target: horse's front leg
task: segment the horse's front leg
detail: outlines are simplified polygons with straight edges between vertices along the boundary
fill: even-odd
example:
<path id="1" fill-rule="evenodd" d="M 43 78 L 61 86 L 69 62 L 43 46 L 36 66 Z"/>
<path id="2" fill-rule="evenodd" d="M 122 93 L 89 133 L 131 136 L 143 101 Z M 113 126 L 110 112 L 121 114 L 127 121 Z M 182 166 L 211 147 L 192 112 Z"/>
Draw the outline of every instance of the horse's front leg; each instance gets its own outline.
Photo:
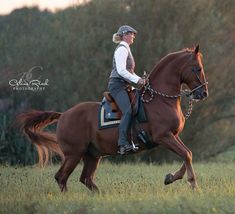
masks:
<path id="1" fill-rule="evenodd" d="M 197 184 L 195 174 L 192 165 L 192 152 L 182 143 L 184 142 L 179 142 L 179 141 L 172 133 L 168 133 L 170 134 L 165 135 L 165 137 L 161 139 L 160 144 L 179 155 L 184 161 L 184 165 L 180 168 L 180 170 L 173 174 L 171 175 L 174 176 L 168 179 L 172 179 L 172 180 L 171 184 L 177 177 L 179 178 L 185 173 L 185 169 L 187 171 L 188 179 L 188 181 L 193 189 L 197 187 Z"/>
<path id="2" fill-rule="evenodd" d="M 179 170 L 175 171 L 177 172 L 167 174 L 165 178 L 164 184 L 167 185 L 172 183 L 177 180 L 182 179 L 186 171 L 186 167 L 185 163 L 183 163 Z M 175 136 L 176 140 L 192 155 L 192 153 L 187 146 L 185 146 L 181 139 L 180 140 L 179 136 Z"/>
<path id="3" fill-rule="evenodd" d="M 170 173 L 165 176 L 164 184 L 167 185 L 172 183 L 177 180 L 182 179 L 186 171 L 186 167 L 185 163 L 183 163 L 180 169 L 177 171 L 173 173 Z"/>

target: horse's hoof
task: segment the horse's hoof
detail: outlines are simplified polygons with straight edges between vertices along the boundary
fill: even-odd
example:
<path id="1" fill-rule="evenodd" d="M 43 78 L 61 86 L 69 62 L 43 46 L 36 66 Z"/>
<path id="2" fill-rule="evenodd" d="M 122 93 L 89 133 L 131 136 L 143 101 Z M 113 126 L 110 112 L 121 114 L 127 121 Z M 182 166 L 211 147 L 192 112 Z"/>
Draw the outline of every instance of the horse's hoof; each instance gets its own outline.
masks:
<path id="1" fill-rule="evenodd" d="M 171 173 L 167 174 L 165 177 L 164 184 L 167 185 L 173 183 L 174 179 L 174 175 Z"/>
<path id="2" fill-rule="evenodd" d="M 91 190 L 93 194 L 100 194 L 100 192 L 98 188 L 97 187 L 93 187 Z"/>
<path id="3" fill-rule="evenodd" d="M 62 193 L 64 193 L 68 191 L 67 188 L 67 186 L 62 184 L 59 184 L 60 189 Z"/>
<path id="4" fill-rule="evenodd" d="M 189 184 L 191 185 L 191 189 L 195 191 L 199 191 L 200 193 L 201 190 L 197 183 L 193 183 L 195 184 Z"/>

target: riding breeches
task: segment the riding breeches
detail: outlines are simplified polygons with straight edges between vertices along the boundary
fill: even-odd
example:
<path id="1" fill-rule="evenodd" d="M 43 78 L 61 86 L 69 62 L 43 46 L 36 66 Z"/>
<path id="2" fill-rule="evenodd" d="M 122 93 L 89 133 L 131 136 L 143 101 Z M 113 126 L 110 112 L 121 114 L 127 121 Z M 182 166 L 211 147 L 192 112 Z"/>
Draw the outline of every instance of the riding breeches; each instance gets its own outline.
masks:
<path id="1" fill-rule="evenodd" d="M 110 80 L 109 83 L 108 88 L 112 96 L 115 100 L 118 106 L 122 113 L 121 122 L 120 120 L 119 129 L 119 136 L 118 145 L 125 145 L 129 144 L 128 141 L 128 131 L 131 125 L 132 115 L 132 110 L 130 100 L 127 92 L 125 88 L 126 88 L 128 84 L 126 82 L 118 81 L 114 80 L 116 81 Z"/>

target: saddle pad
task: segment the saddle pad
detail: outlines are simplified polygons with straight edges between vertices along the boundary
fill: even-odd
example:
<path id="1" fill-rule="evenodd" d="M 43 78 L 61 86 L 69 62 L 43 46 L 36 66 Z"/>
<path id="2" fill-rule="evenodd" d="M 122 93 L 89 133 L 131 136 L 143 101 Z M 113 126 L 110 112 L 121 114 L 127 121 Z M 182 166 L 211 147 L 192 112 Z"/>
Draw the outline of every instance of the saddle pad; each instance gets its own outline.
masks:
<path id="1" fill-rule="evenodd" d="M 105 115 L 106 113 L 105 114 L 105 109 L 103 105 L 101 103 L 99 110 L 98 123 L 99 129 L 103 129 L 108 128 L 117 127 L 120 123 L 120 119 L 106 119 Z"/>

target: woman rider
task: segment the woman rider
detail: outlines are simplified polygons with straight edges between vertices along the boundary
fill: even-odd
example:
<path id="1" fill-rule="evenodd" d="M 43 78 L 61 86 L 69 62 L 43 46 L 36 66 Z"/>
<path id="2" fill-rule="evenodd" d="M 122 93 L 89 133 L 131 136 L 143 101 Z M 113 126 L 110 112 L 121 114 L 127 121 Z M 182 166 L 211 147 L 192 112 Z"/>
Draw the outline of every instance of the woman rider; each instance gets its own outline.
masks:
<path id="1" fill-rule="evenodd" d="M 142 86 L 145 84 L 145 80 L 135 74 L 134 70 L 135 66 L 135 62 L 133 57 L 129 46 L 133 43 L 137 31 L 132 27 L 127 25 L 123 25 L 118 29 L 117 33 L 113 34 L 113 42 L 119 43 L 114 52 L 113 61 L 113 66 L 111 74 L 109 78 L 108 88 L 112 96 L 115 100 L 122 113 L 122 116 L 119 127 L 119 137 L 118 144 L 119 148 L 118 153 L 124 155 L 122 154 L 126 154 L 133 149 L 133 146 L 129 144 L 128 139 L 128 131 L 130 127 L 131 123 L 132 115 L 132 111 L 130 102 L 126 88 L 130 83 L 134 83 Z"/>

